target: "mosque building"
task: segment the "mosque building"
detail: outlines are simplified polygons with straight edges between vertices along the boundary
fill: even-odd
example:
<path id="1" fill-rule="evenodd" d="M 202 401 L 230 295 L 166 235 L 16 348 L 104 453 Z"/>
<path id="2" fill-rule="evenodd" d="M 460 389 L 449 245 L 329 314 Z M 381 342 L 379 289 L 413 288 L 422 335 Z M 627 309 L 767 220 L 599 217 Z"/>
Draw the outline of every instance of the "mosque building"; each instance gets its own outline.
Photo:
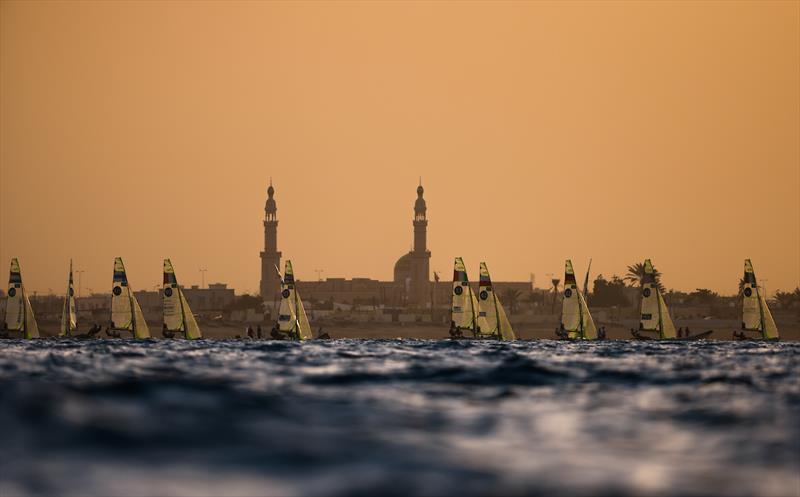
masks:
<path id="1" fill-rule="evenodd" d="M 393 281 L 382 281 L 366 278 L 328 278 L 318 281 L 295 280 L 297 288 L 305 302 L 330 301 L 346 304 L 368 304 L 376 306 L 416 308 L 420 309 L 450 305 L 452 287 L 449 270 L 444 281 L 432 282 L 430 266 L 431 252 L 427 247 L 427 209 L 422 183 L 416 189 L 417 197 L 414 204 L 413 231 L 413 248 L 397 260 L 394 266 Z M 275 267 L 281 268 L 281 255 L 277 243 L 277 210 L 274 187 L 271 182 L 266 192 L 268 196 L 265 207 L 264 234 L 264 249 L 261 253 L 261 272 L 260 293 L 263 300 L 269 304 L 277 303 L 280 298 L 280 280 Z M 494 283 L 495 287 L 499 289 L 510 287 L 524 291 L 530 291 L 530 282 L 515 283 Z"/>

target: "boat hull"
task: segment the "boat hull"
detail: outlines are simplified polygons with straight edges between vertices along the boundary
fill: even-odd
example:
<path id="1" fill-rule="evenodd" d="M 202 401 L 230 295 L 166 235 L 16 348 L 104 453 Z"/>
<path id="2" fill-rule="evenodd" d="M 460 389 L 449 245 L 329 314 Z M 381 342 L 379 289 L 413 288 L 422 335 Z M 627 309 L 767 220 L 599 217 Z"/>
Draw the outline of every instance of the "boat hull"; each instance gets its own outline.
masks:
<path id="1" fill-rule="evenodd" d="M 668 338 L 663 339 L 659 337 L 654 337 L 643 335 L 637 330 L 631 330 L 631 333 L 634 339 L 638 340 L 647 341 L 653 340 L 658 341 L 693 341 L 705 339 L 709 337 L 713 332 L 713 330 L 709 330 L 686 337 L 682 337 Z"/>
<path id="2" fill-rule="evenodd" d="M 779 337 L 772 338 L 756 337 L 751 337 L 744 334 L 744 332 L 736 331 L 736 329 L 733 333 L 732 339 L 735 341 L 748 341 L 771 342 L 776 342 L 781 341 Z"/>

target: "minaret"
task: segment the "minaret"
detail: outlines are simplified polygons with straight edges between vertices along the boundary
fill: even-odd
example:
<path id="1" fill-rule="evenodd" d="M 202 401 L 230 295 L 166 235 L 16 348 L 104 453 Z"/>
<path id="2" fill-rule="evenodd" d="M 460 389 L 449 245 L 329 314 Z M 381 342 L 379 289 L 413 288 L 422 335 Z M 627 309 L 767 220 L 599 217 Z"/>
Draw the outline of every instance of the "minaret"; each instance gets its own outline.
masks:
<path id="1" fill-rule="evenodd" d="M 429 269 L 431 253 L 427 249 L 426 245 L 427 231 L 426 203 L 423 197 L 424 190 L 420 178 L 420 183 L 417 189 L 417 197 L 414 208 L 414 248 L 412 254 L 411 295 L 411 301 L 418 306 L 423 307 L 428 303 L 429 287 L 430 282 L 429 277 L 430 272 Z"/>
<path id="2" fill-rule="evenodd" d="M 280 290 L 280 280 L 275 268 L 280 267 L 281 253 L 277 249 L 277 229 L 278 221 L 276 215 L 277 210 L 276 203 L 274 199 L 274 189 L 270 178 L 270 184 L 267 190 L 268 197 L 265 207 L 264 236 L 264 251 L 261 252 L 261 270 L 260 293 L 263 300 L 269 302 L 276 300 Z"/>
<path id="3" fill-rule="evenodd" d="M 417 189 L 417 193 L 418 197 L 415 203 L 414 210 L 414 219 L 413 223 L 414 227 L 414 253 L 423 253 L 427 252 L 426 247 L 427 222 L 426 213 L 427 210 L 425 201 L 423 197 L 424 189 L 420 179 L 420 184 Z"/>

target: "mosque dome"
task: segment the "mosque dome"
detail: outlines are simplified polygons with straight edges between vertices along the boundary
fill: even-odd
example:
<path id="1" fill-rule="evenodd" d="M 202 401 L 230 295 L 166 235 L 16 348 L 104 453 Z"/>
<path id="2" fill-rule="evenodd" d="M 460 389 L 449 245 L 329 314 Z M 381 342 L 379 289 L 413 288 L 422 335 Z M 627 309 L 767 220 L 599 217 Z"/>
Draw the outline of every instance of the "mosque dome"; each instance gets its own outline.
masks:
<path id="1" fill-rule="evenodd" d="M 394 269 L 394 282 L 405 282 L 407 278 L 411 278 L 412 268 L 412 254 L 413 253 L 409 252 L 399 258 L 395 264 Z"/>

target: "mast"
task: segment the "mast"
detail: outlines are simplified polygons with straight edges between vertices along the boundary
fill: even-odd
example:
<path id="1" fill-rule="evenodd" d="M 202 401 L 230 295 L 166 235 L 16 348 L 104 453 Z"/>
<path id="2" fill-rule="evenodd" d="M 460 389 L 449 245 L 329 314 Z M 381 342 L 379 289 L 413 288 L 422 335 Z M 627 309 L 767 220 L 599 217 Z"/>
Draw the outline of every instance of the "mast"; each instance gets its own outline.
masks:
<path id="1" fill-rule="evenodd" d="M 584 297 L 588 299 L 588 285 L 589 277 L 592 261 L 591 257 L 589 261 L 589 262 L 585 276 L 583 289 Z"/>

